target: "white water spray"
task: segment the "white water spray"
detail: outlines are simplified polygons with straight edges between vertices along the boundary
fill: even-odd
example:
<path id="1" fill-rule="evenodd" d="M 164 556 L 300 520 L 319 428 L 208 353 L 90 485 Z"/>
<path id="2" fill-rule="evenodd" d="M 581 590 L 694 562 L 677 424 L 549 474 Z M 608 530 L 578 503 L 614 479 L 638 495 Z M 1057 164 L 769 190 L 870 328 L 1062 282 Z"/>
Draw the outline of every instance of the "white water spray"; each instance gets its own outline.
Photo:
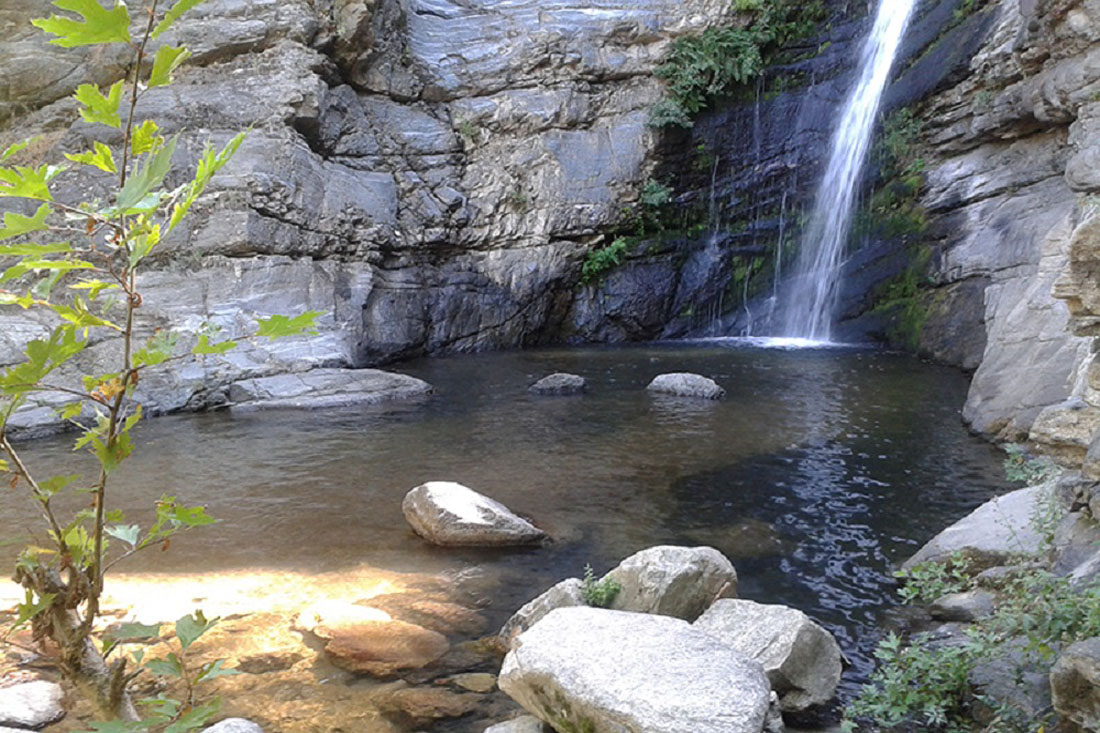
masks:
<path id="1" fill-rule="evenodd" d="M 902 37 L 917 0 L 881 0 L 873 28 L 863 48 L 858 83 L 847 100 L 838 127 L 833 137 L 829 163 L 815 201 L 815 207 L 804 233 L 795 275 L 790 285 L 783 335 L 815 341 L 830 341 L 839 286 L 839 278 L 845 246 L 850 232 L 854 201 L 861 172 L 869 149 L 877 111 Z"/>

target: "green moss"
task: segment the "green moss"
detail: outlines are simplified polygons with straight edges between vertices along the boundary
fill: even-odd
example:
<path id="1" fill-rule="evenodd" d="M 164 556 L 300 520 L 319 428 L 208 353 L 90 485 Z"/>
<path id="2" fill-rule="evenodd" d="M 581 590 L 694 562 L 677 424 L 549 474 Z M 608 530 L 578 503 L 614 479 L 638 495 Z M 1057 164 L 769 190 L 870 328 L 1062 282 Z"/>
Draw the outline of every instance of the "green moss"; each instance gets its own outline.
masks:
<path id="1" fill-rule="evenodd" d="M 918 247 L 912 251 L 910 263 L 904 272 L 880 288 L 876 295 L 873 312 L 886 315 L 890 321 L 887 335 L 892 343 L 915 351 L 919 349 L 921 333 L 929 314 L 928 300 L 924 290 L 927 280 L 927 271 L 931 256 L 931 250 L 926 247 Z"/>

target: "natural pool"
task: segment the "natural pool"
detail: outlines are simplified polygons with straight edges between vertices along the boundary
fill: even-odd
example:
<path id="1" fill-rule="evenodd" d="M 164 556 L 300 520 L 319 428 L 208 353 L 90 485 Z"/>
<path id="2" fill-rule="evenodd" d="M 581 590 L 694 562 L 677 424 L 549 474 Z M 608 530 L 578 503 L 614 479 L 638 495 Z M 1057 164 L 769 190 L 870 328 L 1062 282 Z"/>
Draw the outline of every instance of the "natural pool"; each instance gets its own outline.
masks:
<path id="1" fill-rule="evenodd" d="M 563 577 L 580 575 L 589 563 L 600 573 L 637 550 L 662 543 L 712 545 L 729 555 L 739 571 L 741 597 L 799 607 L 833 630 L 853 665 L 844 678 L 848 690 L 866 673 L 880 621 L 893 605 L 890 570 L 930 536 L 981 501 L 1006 490 L 999 450 L 968 434 L 958 418 L 968 385 L 965 375 L 902 355 L 861 348 L 766 350 L 735 340 L 607 348 L 564 348 L 415 361 L 399 368 L 435 385 L 435 395 L 423 401 L 328 411 L 188 414 L 149 421 L 140 430 L 141 451 L 119 472 L 115 500 L 137 519 L 164 492 L 206 505 L 222 522 L 173 541 L 170 551 L 135 557 L 125 570 L 135 578 L 147 573 L 222 572 L 233 577 L 338 578 L 365 565 L 397 573 L 465 573 L 492 631 L 526 601 Z M 462 482 L 529 516 L 558 539 L 550 547 L 519 550 L 443 550 L 427 546 L 407 528 L 399 507 L 407 489 L 433 478 Z M 643 388 L 655 374 L 687 370 L 711 376 L 729 392 L 720 403 L 648 395 Z M 7 567 L 36 516 L 22 494 L 0 492 L 0 559 Z M 575 397 L 529 396 L 527 385 L 553 371 L 572 371 L 588 378 L 588 394 Z M 24 446 L 30 462 L 75 465 L 70 437 L 60 436 Z M 483 730 L 469 721 L 441 725 L 438 730 Z"/>

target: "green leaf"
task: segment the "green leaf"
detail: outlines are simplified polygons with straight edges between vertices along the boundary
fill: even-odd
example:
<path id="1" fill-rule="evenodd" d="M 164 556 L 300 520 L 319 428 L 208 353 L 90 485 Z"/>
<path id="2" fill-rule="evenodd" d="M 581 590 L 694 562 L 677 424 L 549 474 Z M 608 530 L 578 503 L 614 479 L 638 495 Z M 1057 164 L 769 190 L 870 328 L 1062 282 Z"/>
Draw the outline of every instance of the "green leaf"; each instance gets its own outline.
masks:
<path id="1" fill-rule="evenodd" d="M 100 142 L 96 141 L 94 144 L 94 151 L 76 154 L 66 154 L 66 158 L 74 162 L 80 163 L 95 167 L 108 173 L 117 173 L 117 167 L 112 152 L 109 147 Z"/>
<path id="2" fill-rule="evenodd" d="M 140 534 L 140 525 L 132 524 L 130 525 L 114 525 L 104 528 L 107 534 L 120 540 L 133 547 L 137 544 Z"/>
<path id="3" fill-rule="evenodd" d="M 184 674 L 182 667 L 178 658 L 175 653 L 171 653 L 164 659 L 158 659 L 148 660 L 144 666 L 156 674 L 174 677 L 182 678 Z"/>
<path id="4" fill-rule="evenodd" d="M 213 148 L 208 144 L 198 162 L 196 176 L 192 183 L 188 185 L 185 197 L 174 208 L 169 223 L 169 232 L 176 227 L 196 200 L 203 192 L 215 173 L 225 166 L 232 158 L 239 148 L 247 134 L 247 130 L 235 135 L 220 152 L 215 153 Z"/>
<path id="5" fill-rule="evenodd" d="M 0 197 L 17 197 L 49 201 L 53 200 L 49 189 L 48 183 L 65 169 L 61 167 L 44 164 L 38 168 L 34 168 L 19 166 L 12 168 L 0 168 Z"/>
<path id="6" fill-rule="evenodd" d="M 85 329 L 100 326 L 107 327 L 120 332 L 124 330 L 121 326 L 91 313 L 88 309 L 87 303 L 80 297 L 74 297 L 72 306 L 65 306 L 51 303 L 50 308 L 60 317 L 77 327 Z"/>
<path id="7" fill-rule="evenodd" d="M 6 459 L 0 459 L 0 473 L 6 473 L 10 472 L 10 466 Z"/>
<path id="8" fill-rule="evenodd" d="M 201 610 L 197 610 L 192 614 L 182 617 L 176 621 L 175 632 L 183 650 L 187 650 L 193 643 L 215 625 L 219 619 L 207 619 Z"/>
<path id="9" fill-rule="evenodd" d="M 194 707 L 169 726 L 165 728 L 164 733 L 189 733 L 205 726 L 219 711 L 221 703 L 220 699 L 216 698 L 208 702 Z"/>
<path id="10" fill-rule="evenodd" d="M 8 256 L 33 257 L 37 258 L 45 254 L 51 254 L 66 253 L 71 251 L 71 247 L 69 243 L 63 243 L 39 244 L 28 243 L 24 244 L 0 245 L 0 256 Z"/>
<path id="11" fill-rule="evenodd" d="M 177 144 L 178 136 L 176 136 L 152 156 L 132 175 L 128 179 L 126 183 L 119 192 L 116 207 L 121 213 L 126 213 L 141 202 L 153 189 L 161 184 L 171 167 L 171 160 Z"/>
<path id="12" fill-rule="evenodd" d="M 155 639 L 159 637 L 161 625 L 159 624 L 148 625 L 135 622 L 127 622 L 122 624 L 116 629 L 108 632 L 107 636 L 112 639 L 119 640 L 140 640 Z"/>
<path id="13" fill-rule="evenodd" d="M 52 496 L 59 492 L 80 478 L 80 474 L 71 474 L 67 475 L 55 476 L 40 482 L 39 486 L 42 492 L 48 496 Z"/>
<path id="14" fill-rule="evenodd" d="M 21 363 L 11 367 L 0 376 L 0 390 L 8 394 L 16 394 L 29 390 L 55 369 L 66 362 L 86 347 L 88 341 L 79 339 L 74 328 L 61 325 L 52 332 L 49 340 L 36 339 L 29 342 L 25 348 L 26 359 Z"/>
<path id="15" fill-rule="evenodd" d="M 25 592 L 25 601 L 17 606 L 17 610 L 18 614 L 12 627 L 17 629 L 50 607 L 56 595 L 50 593 L 44 594 L 36 598 L 35 594 L 29 588 Z"/>
<path id="16" fill-rule="evenodd" d="M 152 71 L 147 86 L 151 88 L 169 85 L 172 80 L 172 74 L 191 54 L 185 47 L 173 47 L 165 45 L 159 48 L 156 54 Z"/>
<path id="17" fill-rule="evenodd" d="M 119 109 L 124 85 L 124 81 L 119 81 L 111 86 L 106 97 L 102 94 L 97 86 L 90 84 L 83 84 L 79 86 L 73 96 L 82 105 L 80 113 L 83 120 L 92 124 L 102 124 L 115 128 L 121 128 L 121 120 Z"/>
<path id="18" fill-rule="evenodd" d="M 171 358 L 179 336 L 173 332 L 159 331 L 141 349 L 135 352 L 133 359 L 135 366 L 156 366 Z"/>
<path id="19" fill-rule="evenodd" d="M 217 344 L 210 344 L 208 334 L 200 334 L 198 338 L 198 342 L 193 348 L 191 353 L 196 355 L 213 354 L 223 355 L 233 349 L 239 344 L 235 341 L 229 340 L 221 342 Z"/>
<path id="20" fill-rule="evenodd" d="M 129 435 L 124 433 L 116 437 L 114 441 L 104 441 L 97 436 L 92 439 L 93 452 L 100 464 L 104 472 L 108 474 L 113 473 L 132 452 L 133 445 Z"/>
<path id="21" fill-rule="evenodd" d="M 62 420 L 73 420 L 81 415 L 83 408 L 83 403 L 78 400 L 68 404 L 58 413 Z"/>
<path id="22" fill-rule="evenodd" d="M 206 514 L 204 506 L 184 507 L 178 505 L 174 507 L 172 518 L 177 522 L 188 527 L 193 527 L 204 526 L 216 523 L 217 520 Z"/>
<path id="23" fill-rule="evenodd" d="M 95 300 L 101 291 L 119 289 L 118 283 L 111 283 L 99 280 L 83 280 L 69 286 L 71 289 L 80 290 L 89 290 L 88 294 L 89 300 Z"/>
<path id="24" fill-rule="evenodd" d="M 284 337 L 305 334 L 317 334 L 315 320 L 326 313 L 319 311 L 307 311 L 297 316 L 291 317 L 276 315 L 266 319 L 257 319 L 258 327 L 257 337 L 265 336 L 272 340 Z"/>
<path id="25" fill-rule="evenodd" d="M 159 224 L 146 229 L 140 233 L 133 236 L 130 247 L 129 261 L 131 268 L 135 267 L 141 260 L 145 258 L 160 241 L 161 235 L 160 225 Z"/>
<path id="26" fill-rule="evenodd" d="M 164 143 L 164 138 L 158 134 L 159 129 L 155 122 L 151 120 L 144 120 L 133 132 L 131 145 L 134 156 L 139 156 L 152 150 L 160 145 Z"/>
<path id="27" fill-rule="evenodd" d="M 31 23 L 45 32 L 58 37 L 49 42 L 69 49 L 78 46 L 111 43 L 129 43 L 131 39 L 129 29 L 130 17 L 125 3 L 116 0 L 110 9 L 105 9 L 95 0 L 53 0 L 53 4 L 60 10 L 72 12 L 80 16 L 81 20 L 55 14 L 47 18 L 33 19 Z"/>
<path id="28" fill-rule="evenodd" d="M 32 144 L 39 140 L 41 136 L 37 136 L 11 145 L 0 153 L 0 163 L 6 162 L 7 160 L 26 149 Z"/>
<path id="29" fill-rule="evenodd" d="M 152 38 L 157 38 L 166 31 L 186 12 L 202 3 L 205 0 L 177 0 L 161 22 L 155 27 L 152 33 Z"/>
<path id="30" fill-rule="evenodd" d="M 220 677 L 233 676 L 240 674 L 239 670 L 233 669 L 224 669 L 222 666 L 226 660 L 221 659 L 203 664 L 195 680 L 197 682 L 212 680 Z"/>
<path id="31" fill-rule="evenodd" d="M 40 206 L 31 218 L 14 212 L 6 212 L 3 217 L 3 228 L 0 228 L 0 241 L 29 233 L 46 229 L 45 221 L 53 209 L 45 203 Z M 4 254 L 1 249 L 0 254 Z"/>

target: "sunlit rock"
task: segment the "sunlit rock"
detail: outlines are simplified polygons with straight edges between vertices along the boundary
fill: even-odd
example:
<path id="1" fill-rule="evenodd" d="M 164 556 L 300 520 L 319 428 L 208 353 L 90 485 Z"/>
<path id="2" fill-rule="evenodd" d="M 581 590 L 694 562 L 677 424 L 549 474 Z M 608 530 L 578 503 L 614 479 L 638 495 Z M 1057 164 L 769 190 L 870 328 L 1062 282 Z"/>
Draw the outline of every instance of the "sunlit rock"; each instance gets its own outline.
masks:
<path id="1" fill-rule="evenodd" d="M 832 700 L 842 672 L 841 652 L 833 636 L 802 612 L 782 605 L 765 605 L 746 600 L 723 599 L 716 602 L 693 624 L 694 628 L 714 636 L 762 665 L 773 690 L 778 694 L 782 711 L 795 712 Z"/>
<path id="2" fill-rule="evenodd" d="M 416 533 L 431 543 L 444 546 L 490 546 L 531 544 L 545 539 L 545 533 L 498 502 L 458 483 L 434 480 L 409 490 L 401 505 L 405 517 Z"/>
<path id="3" fill-rule="evenodd" d="M 204 729 L 202 733 L 264 733 L 263 729 L 257 724 L 249 720 L 242 718 L 228 718 Z"/>
<path id="4" fill-rule="evenodd" d="M 936 599 L 929 607 L 929 612 L 932 617 L 938 620 L 952 622 L 971 622 L 991 615 L 995 607 L 995 597 L 989 591 L 978 589 L 965 592 L 948 594 Z"/>
<path id="5" fill-rule="evenodd" d="M 639 552 L 625 559 L 602 579 L 617 582 L 621 587 L 610 607 L 616 610 L 665 615 L 693 621 L 717 599 L 736 597 L 738 580 L 736 570 L 730 561 L 718 551 L 709 547 L 655 546 Z"/>
<path id="6" fill-rule="evenodd" d="M 578 394 L 584 392 L 586 388 L 586 380 L 578 375 L 558 372 L 547 376 L 537 381 L 529 387 L 529 391 L 535 394 L 546 395 L 565 395 Z"/>
<path id="7" fill-rule="evenodd" d="M 485 729 L 483 733 L 544 733 L 544 731 L 551 731 L 550 727 L 544 726 L 543 722 L 534 716 L 525 715 L 513 719 L 495 724 Z"/>
<path id="8" fill-rule="evenodd" d="M 554 610 L 522 635 L 504 660 L 499 686 L 523 707 L 558 730 L 576 730 L 591 733 L 618 733 L 628 730 L 668 733 L 760 733 L 768 716 L 772 690 L 761 666 L 717 639 L 694 628 L 686 622 L 672 617 L 588 608 L 566 608 Z"/>
<path id="9" fill-rule="evenodd" d="M 18 728 L 38 729 L 63 718 L 67 712 L 62 706 L 64 697 L 61 685 L 45 680 L 24 681 L 7 686 L 0 686 L 0 726 L 8 726 Z"/>
<path id="10" fill-rule="evenodd" d="M 477 695 L 456 692 L 440 687 L 407 687 L 381 695 L 377 700 L 378 707 L 389 717 L 398 722 L 417 727 L 428 725 L 437 720 L 460 717 L 469 713 L 478 707 L 479 699 Z"/>
<path id="11" fill-rule="evenodd" d="M 509 646 L 517 636 L 528 629 L 544 617 L 551 611 L 558 608 L 581 606 L 585 605 L 582 580 L 575 578 L 569 578 L 558 583 L 523 606 L 506 622 L 499 634 Z"/>
<path id="12" fill-rule="evenodd" d="M 652 380 L 647 387 L 648 391 L 683 397 L 693 397 L 709 399 L 719 399 L 725 395 L 725 390 L 711 379 L 698 374 L 684 373 L 669 373 L 659 375 Z"/>

